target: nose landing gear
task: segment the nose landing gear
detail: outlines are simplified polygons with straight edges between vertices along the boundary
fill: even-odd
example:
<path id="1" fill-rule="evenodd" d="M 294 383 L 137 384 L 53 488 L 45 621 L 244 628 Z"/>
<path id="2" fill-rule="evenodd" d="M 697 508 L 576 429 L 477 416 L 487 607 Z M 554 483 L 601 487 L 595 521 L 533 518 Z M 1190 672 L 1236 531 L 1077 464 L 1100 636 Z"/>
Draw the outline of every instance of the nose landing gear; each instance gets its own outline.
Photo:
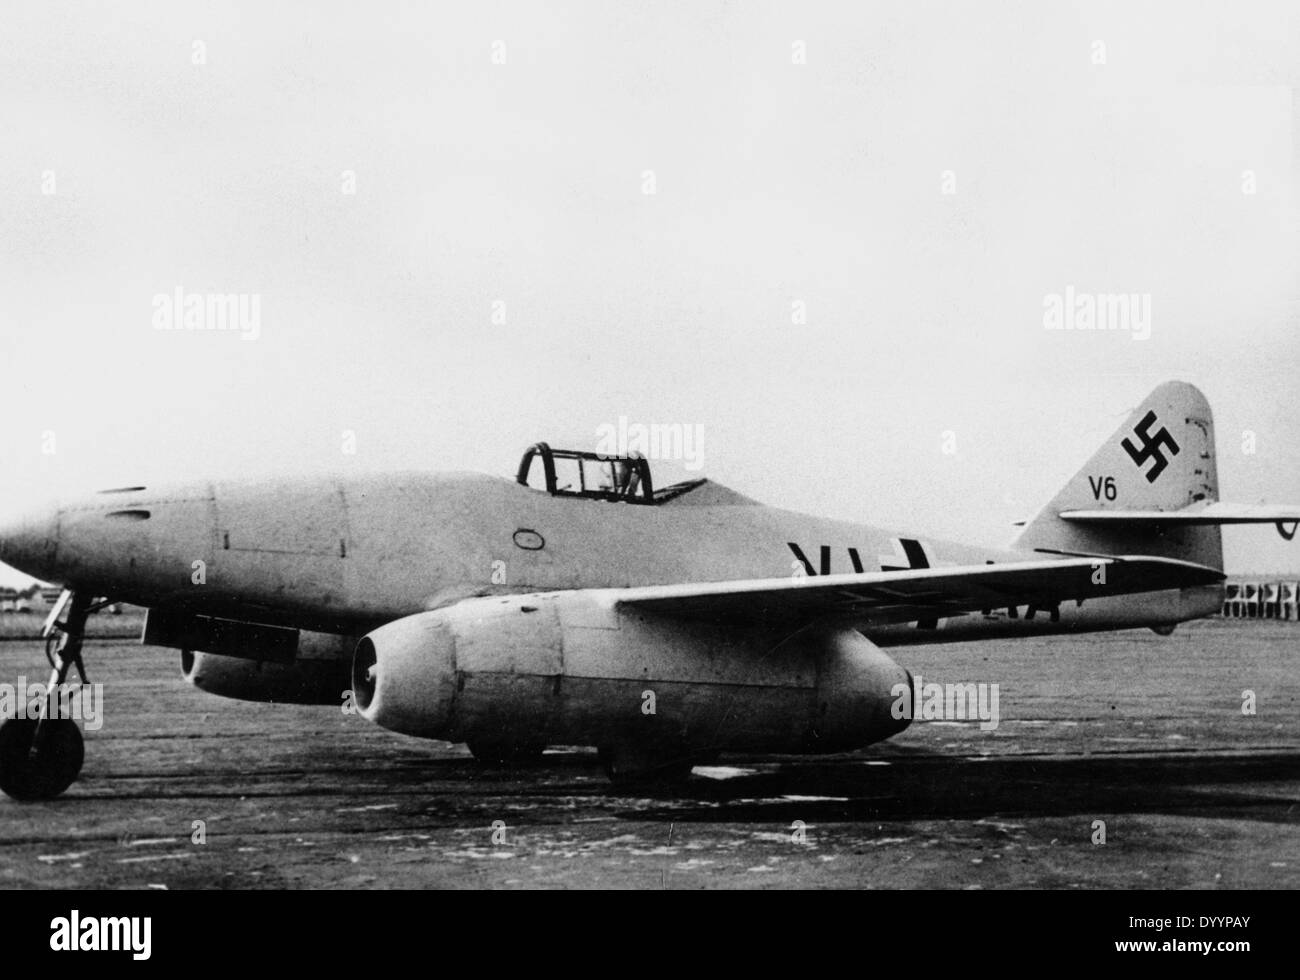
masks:
<path id="1" fill-rule="evenodd" d="M 75 665 L 81 685 L 87 683 L 81 652 L 88 616 L 108 602 L 94 603 L 90 597 L 65 591 L 53 609 L 42 630 L 51 671 L 47 690 L 42 697 L 32 699 L 36 704 L 35 717 L 26 717 L 26 706 L 21 706 L 20 716 L 6 720 L 0 727 L 0 790 L 18 801 L 50 800 L 64 792 L 78 777 L 84 758 L 83 737 L 75 722 L 67 714 L 72 692 L 64 687 L 70 670 Z M 66 609 L 66 619 L 58 620 Z"/>

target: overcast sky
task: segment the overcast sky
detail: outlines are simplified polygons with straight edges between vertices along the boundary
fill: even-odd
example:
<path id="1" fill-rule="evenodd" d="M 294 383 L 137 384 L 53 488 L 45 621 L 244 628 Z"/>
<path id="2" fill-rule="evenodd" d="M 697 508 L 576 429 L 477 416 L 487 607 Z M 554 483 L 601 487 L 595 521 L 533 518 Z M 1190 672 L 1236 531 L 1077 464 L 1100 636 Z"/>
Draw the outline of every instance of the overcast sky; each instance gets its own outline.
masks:
<path id="1" fill-rule="evenodd" d="M 601 425 L 661 422 L 703 427 L 704 474 L 770 504 L 999 545 L 1085 461 L 1151 388 L 1173 377 L 1201 385 L 1215 410 L 1223 498 L 1300 503 L 1300 319 L 1295 88 L 1300 62 L 1300 8 L 1296 4 L 792 3 L 498 3 L 434 13 L 423 4 L 193 4 L 5 4 L 0 65 L 0 500 L 128 483 L 305 470 L 474 469 L 508 476 L 532 441 L 594 449 Z M 1151 333 L 1044 330 L 1044 301 L 1066 291 L 1149 295 Z M 177 291 L 257 297 L 259 332 L 156 330 L 157 298 Z M 1263 528 L 1225 531 L 1229 571 L 1300 570 L 1300 547 Z"/>

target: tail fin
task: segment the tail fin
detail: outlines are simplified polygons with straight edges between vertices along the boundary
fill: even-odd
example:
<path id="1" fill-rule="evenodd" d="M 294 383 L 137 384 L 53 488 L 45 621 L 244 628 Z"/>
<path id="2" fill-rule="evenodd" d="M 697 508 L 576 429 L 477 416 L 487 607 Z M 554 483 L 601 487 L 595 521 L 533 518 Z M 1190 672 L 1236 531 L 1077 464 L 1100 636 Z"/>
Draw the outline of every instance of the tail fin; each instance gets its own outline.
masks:
<path id="1" fill-rule="evenodd" d="M 1161 523 L 1138 518 L 1088 521 L 1062 517 L 1062 512 L 1168 512 L 1205 506 L 1218 500 L 1219 491 L 1211 410 L 1203 394 L 1191 384 L 1174 381 L 1159 385 L 1052 500 L 1026 526 L 1014 546 L 1027 550 L 1088 554 L 1139 554 L 1181 559 L 1222 570 L 1223 566 L 1220 526 L 1215 524 Z"/>

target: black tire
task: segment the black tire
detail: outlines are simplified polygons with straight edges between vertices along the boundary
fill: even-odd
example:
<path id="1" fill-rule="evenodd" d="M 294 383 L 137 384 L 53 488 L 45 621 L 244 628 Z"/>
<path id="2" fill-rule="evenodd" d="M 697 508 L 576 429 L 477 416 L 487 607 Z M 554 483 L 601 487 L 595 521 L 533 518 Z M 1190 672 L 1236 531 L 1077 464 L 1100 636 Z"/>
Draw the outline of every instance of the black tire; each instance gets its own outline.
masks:
<path id="1" fill-rule="evenodd" d="M 84 761 L 84 744 L 82 735 L 75 722 L 67 719 L 47 720 L 40 723 L 43 727 L 41 748 L 33 754 L 32 747 L 37 731 L 38 722 L 33 719 L 11 719 L 0 725 L 0 790 L 14 799 L 25 802 L 51 799 L 61 794 L 76 780 Z"/>
<path id="2" fill-rule="evenodd" d="M 610 782 L 616 786 L 630 788 L 658 788 L 679 785 L 687 781 L 696 762 L 691 759 L 676 759 L 660 761 L 639 760 L 631 765 L 627 759 L 620 760 L 617 752 L 609 746 L 600 746 L 598 750 L 598 757 Z"/>
<path id="3" fill-rule="evenodd" d="M 467 742 L 467 746 L 478 763 L 491 768 L 519 768 L 539 764 L 546 746 L 538 743 L 520 743 L 501 740 L 475 740 Z"/>

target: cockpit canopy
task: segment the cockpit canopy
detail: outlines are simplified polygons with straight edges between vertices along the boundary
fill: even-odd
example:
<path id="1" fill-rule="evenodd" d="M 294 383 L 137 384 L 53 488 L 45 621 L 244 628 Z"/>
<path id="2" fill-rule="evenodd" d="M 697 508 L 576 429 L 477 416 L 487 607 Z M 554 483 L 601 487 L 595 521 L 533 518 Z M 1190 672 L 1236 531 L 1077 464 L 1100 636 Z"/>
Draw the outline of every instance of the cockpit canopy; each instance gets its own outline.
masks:
<path id="1" fill-rule="evenodd" d="M 634 452 L 625 456 L 609 455 L 565 449 L 552 449 L 546 442 L 540 442 L 527 449 L 521 461 L 517 475 L 517 483 L 558 496 L 570 496 L 596 500 L 653 505 L 681 495 L 707 481 L 701 479 L 675 484 L 656 492 L 653 485 L 649 462 L 642 454 Z"/>

